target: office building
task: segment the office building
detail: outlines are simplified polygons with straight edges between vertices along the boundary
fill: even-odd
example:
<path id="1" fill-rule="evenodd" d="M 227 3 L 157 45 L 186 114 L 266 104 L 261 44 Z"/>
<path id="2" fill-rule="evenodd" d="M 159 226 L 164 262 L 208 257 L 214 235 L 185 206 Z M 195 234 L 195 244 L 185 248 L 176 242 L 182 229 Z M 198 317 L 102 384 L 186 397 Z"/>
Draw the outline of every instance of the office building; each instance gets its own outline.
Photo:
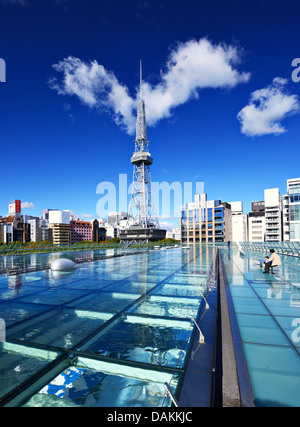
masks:
<path id="1" fill-rule="evenodd" d="M 13 216 L 7 216 L 9 217 L 0 218 L 0 242 L 8 244 L 13 242 L 14 240 L 14 233 L 15 217 Z"/>
<path id="2" fill-rule="evenodd" d="M 23 222 L 23 217 L 19 214 L 14 215 L 9 215 L 0 219 L 0 242 L 6 243 L 8 244 L 14 242 L 30 242 L 30 225 Z"/>
<path id="3" fill-rule="evenodd" d="M 68 210 L 49 210 L 48 212 L 48 216 L 49 224 L 69 224 L 70 226 L 70 219 L 71 221 L 70 215 L 70 211 Z"/>
<path id="4" fill-rule="evenodd" d="M 71 243 L 71 233 L 70 224 L 49 224 L 49 239 L 53 244 L 58 245 L 70 245 Z"/>
<path id="5" fill-rule="evenodd" d="M 24 224 L 29 224 L 30 226 L 30 241 L 33 242 L 40 242 L 44 241 L 49 240 L 48 220 L 44 220 L 43 217 L 37 217 L 26 215 L 22 215 Z"/>
<path id="6" fill-rule="evenodd" d="M 49 216 L 49 240 L 53 242 L 53 244 L 58 245 L 69 245 L 71 242 L 71 238 L 70 215 L 70 211 L 49 210 L 48 214 Z"/>
<path id="7" fill-rule="evenodd" d="M 16 200 L 9 203 L 8 209 L 9 213 L 8 215 L 0 219 L 0 242 L 8 244 L 14 242 L 30 242 L 30 224 L 24 222 L 21 213 L 21 200 Z"/>
<path id="8" fill-rule="evenodd" d="M 252 203 L 252 212 L 249 213 L 248 220 L 248 238 L 249 242 L 265 242 L 265 234 L 266 230 L 265 223 L 265 201 L 257 201 Z"/>
<path id="9" fill-rule="evenodd" d="M 282 223 L 283 231 L 283 241 L 287 242 L 290 241 L 290 229 L 289 210 L 289 196 L 290 195 L 286 194 L 282 196 L 282 219 L 283 225 Z"/>
<path id="10" fill-rule="evenodd" d="M 40 220 L 38 217 L 34 217 L 25 215 L 23 215 L 23 220 L 24 224 L 29 224 L 30 226 L 30 241 L 33 242 L 40 242 L 41 240 Z"/>
<path id="11" fill-rule="evenodd" d="M 206 243 L 225 242 L 232 241 L 232 223 L 231 204 L 217 200 L 207 201 L 207 197 L 205 193 L 199 195 L 195 195 L 195 199 L 194 203 L 187 203 L 181 213 L 181 228 L 182 242 L 191 243 Z"/>
<path id="12" fill-rule="evenodd" d="M 40 229 L 41 241 L 45 241 L 49 240 L 49 221 L 42 218 L 40 220 Z"/>
<path id="13" fill-rule="evenodd" d="M 239 202 L 230 202 L 232 214 L 232 241 L 235 242 L 243 242 L 248 241 L 248 215 L 243 213 L 243 202 L 239 201 Z"/>
<path id="14" fill-rule="evenodd" d="M 175 227 L 171 229 L 173 230 L 168 230 L 166 233 L 166 238 L 169 238 L 180 241 L 181 239 L 181 232 L 180 228 L 176 227 Z"/>
<path id="15" fill-rule="evenodd" d="M 118 238 L 119 236 L 119 228 L 112 225 L 108 223 L 105 224 L 106 234 L 107 240 L 109 240 L 114 238 Z"/>
<path id="16" fill-rule="evenodd" d="M 106 236 L 106 230 L 104 226 L 102 218 L 98 220 L 96 219 L 92 221 L 91 220 L 92 228 L 92 241 L 95 242 L 99 242 L 106 241 L 107 237 Z"/>
<path id="17" fill-rule="evenodd" d="M 99 228 L 99 221 L 96 219 L 91 222 L 92 226 L 92 241 L 94 242 L 98 242 L 99 240 L 99 234 L 98 236 Z"/>
<path id="18" fill-rule="evenodd" d="M 77 220 L 72 220 L 71 222 L 70 220 L 71 240 L 71 244 L 72 244 L 84 241 L 92 241 L 93 239 L 93 228 L 91 223 L 90 222 Z"/>
<path id="19" fill-rule="evenodd" d="M 292 242 L 300 242 L 300 178 L 296 179 L 291 179 L 287 180 L 287 193 L 288 199 L 289 221 L 289 240 Z"/>
<path id="20" fill-rule="evenodd" d="M 268 242 L 282 242 L 282 202 L 279 190 L 278 188 L 273 188 L 271 189 L 267 189 L 264 191 L 265 211 L 265 226 L 266 224 L 265 241 Z"/>

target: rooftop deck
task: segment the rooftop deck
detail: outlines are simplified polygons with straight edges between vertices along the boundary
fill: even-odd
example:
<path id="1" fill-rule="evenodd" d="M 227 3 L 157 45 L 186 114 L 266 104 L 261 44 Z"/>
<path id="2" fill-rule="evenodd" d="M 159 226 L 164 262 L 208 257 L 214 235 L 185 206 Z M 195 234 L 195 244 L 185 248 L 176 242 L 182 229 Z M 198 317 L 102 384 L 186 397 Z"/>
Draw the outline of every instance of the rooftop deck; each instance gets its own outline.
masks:
<path id="1" fill-rule="evenodd" d="M 300 406 L 300 267 L 300 258 L 293 256 L 282 255 L 282 266 L 277 274 L 263 274 L 263 270 L 258 261 L 262 256 L 262 251 L 245 251 L 243 256 L 236 250 L 230 251 L 222 250 L 226 275 L 226 285 L 236 358 L 240 359 L 240 352 L 242 352 L 246 365 L 247 372 L 243 372 L 243 366 L 240 373 L 241 384 L 245 385 L 245 380 L 241 377 L 246 374 L 249 379 L 254 406 Z M 241 388 L 241 400 L 249 403 L 249 389 Z"/>
<path id="2" fill-rule="evenodd" d="M 300 406 L 300 259 L 296 253 L 282 256 L 282 267 L 277 274 L 264 275 L 258 261 L 270 248 L 244 245 L 242 253 L 236 246 L 229 252 L 226 246 L 194 246 L 157 251 L 126 249 L 99 254 L 93 258 L 85 252 L 69 254 L 81 266 L 71 274 L 55 274 L 48 269 L 37 271 L 47 266 L 54 255 L 45 254 L 21 255 L 1 260 L 2 265 L 36 267 L 35 271 L 0 275 L 0 317 L 5 328 L 0 345 L 1 378 L 0 385 L 0 406 L 56 406 L 157 407 L 177 404 L 183 407 L 228 406 Z"/>

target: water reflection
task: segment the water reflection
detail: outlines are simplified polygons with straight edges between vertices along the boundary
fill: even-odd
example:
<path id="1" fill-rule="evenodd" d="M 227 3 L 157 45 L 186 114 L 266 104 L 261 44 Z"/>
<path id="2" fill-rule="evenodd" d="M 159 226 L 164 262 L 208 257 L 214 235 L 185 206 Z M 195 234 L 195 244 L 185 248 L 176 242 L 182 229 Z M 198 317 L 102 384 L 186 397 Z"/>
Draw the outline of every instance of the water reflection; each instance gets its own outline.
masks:
<path id="1" fill-rule="evenodd" d="M 22 285 L 22 276 L 20 275 L 16 276 L 10 276 L 8 279 L 8 289 L 13 290 L 15 291 L 15 295 L 19 295 L 20 293 L 20 289 Z"/>

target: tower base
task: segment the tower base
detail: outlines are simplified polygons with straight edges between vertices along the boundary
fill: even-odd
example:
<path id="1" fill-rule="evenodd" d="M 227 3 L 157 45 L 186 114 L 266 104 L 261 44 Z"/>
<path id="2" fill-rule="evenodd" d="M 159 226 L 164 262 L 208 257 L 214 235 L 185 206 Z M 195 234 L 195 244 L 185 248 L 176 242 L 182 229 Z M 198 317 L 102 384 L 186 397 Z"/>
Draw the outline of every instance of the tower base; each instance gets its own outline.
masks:
<path id="1" fill-rule="evenodd" d="M 146 243 L 159 241 L 165 238 L 166 234 L 166 230 L 155 228 L 145 228 L 133 227 L 126 229 L 120 230 L 119 236 L 122 243 L 128 246 L 132 244 L 141 244 L 141 245 Z"/>

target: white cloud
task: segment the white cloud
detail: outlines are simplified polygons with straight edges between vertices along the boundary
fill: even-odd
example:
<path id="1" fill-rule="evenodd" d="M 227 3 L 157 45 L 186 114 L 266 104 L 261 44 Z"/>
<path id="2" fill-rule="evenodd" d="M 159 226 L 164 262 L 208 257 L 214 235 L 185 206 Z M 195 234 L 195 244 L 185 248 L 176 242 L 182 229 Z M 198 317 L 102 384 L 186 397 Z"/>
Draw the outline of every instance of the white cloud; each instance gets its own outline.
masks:
<path id="1" fill-rule="evenodd" d="M 35 207 L 34 203 L 30 202 L 24 202 L 22 203 L 21 204 L 21 208 L 24 209 L 29 209 L 33 210 L 36 209 L 36 205 Z"/>
<path id="2" fill-rule="evenodd" d="M 282 126 L 281 121 L 288 116 L 299 112 L 300 108 L 299 100 L 297 95 L 292 95 L 287 92 L 285 87 L 288 80 L 278 77 L 273 80 L 272 84 L 267 87 L 253 92 L 250 99 L 249 104 L 240 111 L 237 116 L 242 126 L 241 130 L 244 135 L 251 136 L 259 136 L 271 134 L 278 135 L 286 132 L 286 129 Z"/>
<path id="3" fill-rule="evenodd" d="M 164 71 L 160 72 L 160 81 L 156 86 L 144 81 L 143 88 L 143 93 L 146 105 L 147 124 L 152 126 L 162 119 L 171 116 L 173 109 L 187 102 L 193 98 L 197 98 L 199 90 L 207 88 L 232 88 L 241 83 L 247 82 L 250 77 L 250 73 L 240 73 L 236 68 L 240 60 L 240 53 L 234 46 L 221 44 L 215 45 L 205 38 L 198 41 L 194 40 L 179 44 L 171 51 Z M 136 105 L 138 94 L 137 88 L 135 98 L 131 97 L 127 87 L 119 83 L 113 72 L 107 70 L 96 61 L 88 63 L 71 56 L 52 66 L 56 71 L 63 74 L 62 79 L 52 78 L 49 83 L 51 88 L 55 90 L 61 95 L 75 95 L 88 107 L 112 112 L 115 122 L 125 128 L 128 134 L 133 134 L 135 129 L 136 113 Z"/>
<path id="4" fill-rule="evenodd" d="M 173 230 L 171 229 L 175 227 L 174 224 L 166 221 L 165 221 L 159 221 L 160 227 L 167 230 Z"/>
<path id="5" fill-rule="evenodd" d="M 161 74 L 161 82 L 157 86 L 153 87 L 148 83 L 144 84 L 143 91 L 146 103 L 147 115 L 147 119 L 150 125 L 154 125 L 158 120 L 170 116 L 172 109 L 181 105 L 193 98 L 197 98 L 199 90 L 207 88 L 231 88 L 240 83 L 248 81 L 250 77 L 250 73 L 239 73 L 234 67 L 239 61 L 238 51 L 235 47 L 228 45 L 214 45 L 206 39 L 202 39 L 198 42 L 194 40 L 185 43 L 181 43 L 170 54 L 165 72 Z"/>
<path id="6" fill-rule="evenodd" d="M 88 64 L 76 58 L 70 56 L 57 64 L 53 65 L 55 70 L 63 73 L 63 79 L 60 84 L 56 79 L 51 79 L 49 83 L 51 88 L 56 90 L 61 95 L 75 95 L 86 105 L 91 108 L 97 108 L 109 111 L 113 111 L 114 115 L 114 120 L 119 124 L 125 124 L 129 133 L 133 132 L 135 124 L 132 112 L 135 106 L 133 99 L 129 96 L 127 88 L 119 84 L 113 73 L 108 71 L 101 65 L 94 61 Z"/>

